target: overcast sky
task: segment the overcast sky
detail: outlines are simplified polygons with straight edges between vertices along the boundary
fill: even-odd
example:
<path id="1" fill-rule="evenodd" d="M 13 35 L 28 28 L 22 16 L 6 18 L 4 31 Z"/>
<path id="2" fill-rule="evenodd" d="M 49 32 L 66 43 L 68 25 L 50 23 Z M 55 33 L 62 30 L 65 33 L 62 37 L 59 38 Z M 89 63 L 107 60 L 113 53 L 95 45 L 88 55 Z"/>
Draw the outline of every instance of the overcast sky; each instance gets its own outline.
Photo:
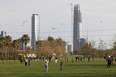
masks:
<path id="1" fill-rule="evenodd" d="M 61 37 L 64 40 L 70 42 L 71 40 L 71 5 L 69 4 L 80 4 L 80 8 L 82 13 L 82 17 L 83 33 L 83 37 L 87 38 L 88 35 L 89 40 L 94 40 L 98 43 L 100 38 L 104 40 L 107 44 L 110 40 L 113 40 L 113 37 L 116 32 L 116 0 L 0 0 L 0 31 L 6 31 L 8 36 L 9 34 L 13 39 L 17 39 L 21 37 L 24 34 L 29 34 L 30 38 L 31 36 L 31 18 L 32 14 L 39 14 L 40 18 L 40 37 L 41 39 L 45 39 L 50 35 L 54 37 L 55 38 Z M 23 25 L 22 27 L 23 21 L 27 21 L 29 22 Z M 56 29 L 51 29 L 54 28 Z"/>

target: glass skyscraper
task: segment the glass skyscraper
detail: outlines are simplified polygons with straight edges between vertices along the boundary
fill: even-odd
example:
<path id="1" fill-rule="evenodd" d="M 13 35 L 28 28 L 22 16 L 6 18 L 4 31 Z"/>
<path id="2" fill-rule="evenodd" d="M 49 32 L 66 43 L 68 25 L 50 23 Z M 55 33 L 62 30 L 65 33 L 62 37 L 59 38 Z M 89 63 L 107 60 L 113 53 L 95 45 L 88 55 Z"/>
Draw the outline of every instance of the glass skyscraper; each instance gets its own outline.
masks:
<path id="1" fill-rule="evenodd" d="M 39 32 L 40 34 L 39 25 L 39 19 L 40 19 L 38 14 L 32 14 L 32 20 L 31 24 L 32 22 L 31 31 L 31 45 L 34 50 L 36 50 L 36 43 L 38 39 L 39 41 Z"/>
<path id="2" fill-rule="evenodd" d="M 73 26 L 73 51 L 78 50 L 76 49 L 80 49 L 80 38 L 82 38 L 82 20 L 81 16 L 80 7 L 78 4 L 75 4 L 74 7 L 74 13 Z"/>

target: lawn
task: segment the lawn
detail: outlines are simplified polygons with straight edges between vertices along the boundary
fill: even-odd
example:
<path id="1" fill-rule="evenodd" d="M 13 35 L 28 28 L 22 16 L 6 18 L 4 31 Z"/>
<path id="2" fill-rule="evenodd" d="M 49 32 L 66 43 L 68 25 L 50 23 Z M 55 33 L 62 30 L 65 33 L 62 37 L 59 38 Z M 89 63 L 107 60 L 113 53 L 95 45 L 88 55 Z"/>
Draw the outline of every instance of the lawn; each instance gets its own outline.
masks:
<path id="1" fill-rule="evenodd" d="M 116 77 L 116 66 L 115 64 L 110 67 L 112 68 L 108 68 L 106 67 L 107 63 L 105 60 L 102 59 L 98 60 L 100 59 L 96 59 L 93 61 L 87 62 L 87 60 L 80 62 L 82 61 L 75 61 L 75 58 L 73 63 L 72 61 L 71 63 L 71 58 L 69 61 L 65 61 L 63 57 L 64 67 L 63 65 L 63 69 L 64 70 L 60 71 L 60 65 L 59 67 L 60 61 L 58 61 L 57 65 L 54 61 L 53 59 L 52 62 L 49 62 L 49 68 L 48 72 L 44 72 L 44 62 L 43 60 L 39 61 L 31 61 L 31 66 L 25 66 L 23 62 L 22 64 L 18 61 L 10 61 L 0 62 L 0 77 Z"/>

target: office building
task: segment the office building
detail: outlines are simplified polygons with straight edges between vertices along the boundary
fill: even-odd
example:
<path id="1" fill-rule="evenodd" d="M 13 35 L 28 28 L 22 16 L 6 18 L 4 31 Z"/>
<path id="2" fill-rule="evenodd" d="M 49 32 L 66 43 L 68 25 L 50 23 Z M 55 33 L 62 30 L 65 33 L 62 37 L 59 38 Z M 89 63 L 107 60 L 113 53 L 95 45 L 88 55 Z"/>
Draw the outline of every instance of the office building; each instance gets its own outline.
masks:
<path id="1" fill-rule="evenodd" d="M 25 49 L 25 45 L 22 41 L 22 38 L 23 37 L 19 38 L 21 46 L 21 48 L 19 49 L 24 50 Z"/>
<path id="2" fill-rule="evenodd" d="M 72 52 L 72 45 L 68 44 L 66 46 L 66 52 L 68 53 Z"/>
<path id="3" fill-rule="evenodd" d="M 1 31 L 0 37 L 5 37 L 6 36 L 6 32 L 5 31 Z"/>
<path id="4" fill-rule="evenodd" d="M 82 36 L 82 19 L 80 10 L 80 6 L 77 4 L 75 4 L 74 7 L 74 12 L 73 25 L 73 51 L 74 51 L 78 49 L 80 49 L 81 46 L 80 46 L 82 41 L 80 40 L 83 40 L 80 38 L 84 38 Z M 80 42 L 80 41 L 81 41 L 81 42 Z"/>
<path id="5" fill-rule="evenodd" d="M 31 31 L 31 46 L 35 51 L 36 49 L 36 43 L 38 39 L 39 41 L 39 32 L 40 34 L 39 30 L 40 32 L 39 28 L 40 24 L 39 26 L 39 19 L 40 19 L 38 14 L 32 14 L 32 20 L 31 24 L 32 22 Z"/>

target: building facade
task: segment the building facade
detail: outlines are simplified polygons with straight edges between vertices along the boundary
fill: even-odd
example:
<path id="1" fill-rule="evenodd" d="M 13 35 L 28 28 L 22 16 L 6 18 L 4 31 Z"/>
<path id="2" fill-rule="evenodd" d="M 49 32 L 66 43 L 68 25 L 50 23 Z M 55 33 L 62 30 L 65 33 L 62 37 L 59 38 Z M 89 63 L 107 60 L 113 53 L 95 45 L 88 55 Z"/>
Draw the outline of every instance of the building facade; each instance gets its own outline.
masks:
<path id="1" fill-rule="evenodd" d="M 66 46 L 66 52 L 68 53 L 72 52 L 72 45 L 68 44 Z"/>
<path id="2" fill-rule="evenodd" d="M 82 19 L 80 10 L 80 6 L 77 4 L 75 4 L 74 7 L 74 11 L 73 24 L 73 51 L 78 50 L 76 49 L 80 49 L 80 38 L 82 38 Z"/>
<path id="3" fill-rule="evenodd" d="M 31 24 L 32 22 L 31 31 L 31 45 L 34 50 L 36 50 L 36 43 L 38 39 L 39 41 L 39 35 L 40 33 L 39 30 L 40 32 L 39 28 L 40 24 L 39 26 L 39 19 L 40 19 L 38 14 L 32 14 L 32 18 L 31 22 L 32 20 Z"/>
<path id="4" fill-rule="evenodd" d="M 5 31 L 1 31 L 0 37 L 5 37 L 6 36 L 6 32 Z"/>
<path id="5" fill-rule="evenodd" d="M 22 38 L 23 37 L 19 38 L 21 46 L 21 48 L 19 49 L 24 50 L 25 49 L 25 45 L 22 41 Z"/>

